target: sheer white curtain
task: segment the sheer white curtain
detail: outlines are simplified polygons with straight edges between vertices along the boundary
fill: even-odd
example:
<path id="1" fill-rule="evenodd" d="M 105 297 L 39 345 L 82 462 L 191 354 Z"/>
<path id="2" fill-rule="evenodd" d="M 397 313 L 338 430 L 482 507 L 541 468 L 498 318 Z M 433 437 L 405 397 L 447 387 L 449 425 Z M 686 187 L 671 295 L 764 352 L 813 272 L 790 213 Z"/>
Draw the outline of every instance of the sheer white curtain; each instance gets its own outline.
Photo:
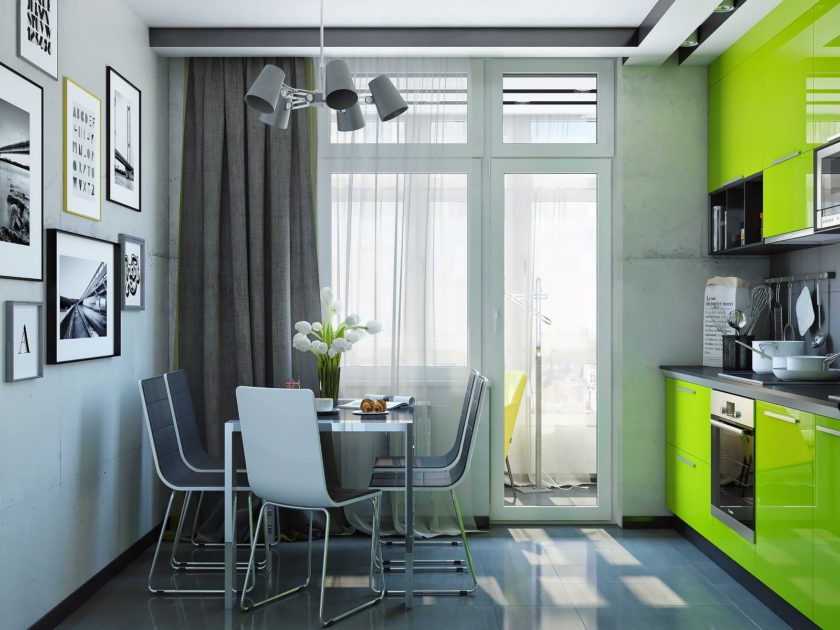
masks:
<path id="1" fill-rule="evenodd" d="M 367 92 L 367 82 L 379 73 L 388 73 L 411 107 L 402 117 L 382 124 L 372 104 L 363 106 L 367 127 L 355 133 L 337 133 L 332 114 L 328 129 L 321 125 L 319 178 L 329 178 L 321 186 L 321 229 L 329 229 L 329 283 L 345 303 L 346 311 L 383 321 L 383 333 L 361 340 L 343 359 L 340 396 L 353 398 L 369 393 L 412 395 L 417 399 L 416 454 L 444 454 L 453 443 L 470 365 L 471 329 L 468 319 L 468 287 L 471 277 L 468 263 L 469 169 L 450 159 L 453 147 L 462 151 L 467 141 L 467 76 L 464 63 L 446 59 L 422 60 L 376 59 L 351 59 L 351 67 L 362 98 Z M 337 465 L 344 487 L 365 487 L 370 477 L 370 466 L 377 455 L 402 454 L 401 438 L 377 438 L 369 434 L 340 436 Z M 418 493 L 416 497 L 417 529 L 422 533 L 453 533 L 458 530 L 447 493 Z M 403 532 L 403 495 L 390 494 L 391 508 L 383 510 L 383 525 Z M 369 512 L 347 509 L 348 521 L 357 528 L 368 529 Z M 468 517 L 471 505 L 469 484 L 460 487 L 459 495 Z M 447 169 L 440 169 L 441 159 L 446 159 Z"/>

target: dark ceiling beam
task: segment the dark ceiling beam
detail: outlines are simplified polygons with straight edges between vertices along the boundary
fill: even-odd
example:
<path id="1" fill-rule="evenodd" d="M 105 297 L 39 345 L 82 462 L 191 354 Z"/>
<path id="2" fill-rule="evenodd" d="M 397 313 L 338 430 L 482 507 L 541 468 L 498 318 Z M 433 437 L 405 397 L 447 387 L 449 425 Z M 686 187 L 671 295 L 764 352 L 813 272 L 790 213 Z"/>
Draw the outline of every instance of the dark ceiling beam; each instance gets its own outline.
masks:
<path id="1" fill-rule="evenodd" d="M 712 34 L 744 4 L 748 0 L 735 0 L 734 5 L 734 10 L 726 13 L 713 13 L 702 23 L 698 29 L 698 45 L 693 47 L 687 48 L 680 47 L 678 50 L 678 61 L 680 65 L 693 54 Z"/>
<path id="2" fill-rule="evenodd" d="M 440 28 L 379 28 L 359 27 L 355 28 L 330 28 L 325 31 L 325 41 L 330 47 L 353 48 L 385 47 L 402 48 L 441 48 L 496 47 L 507 48 L 542 47 L 552 48 L 563 47 L 579 48 L 594 47 L 636 47 L 639 37 L 638 28 Z M 149 44 L 153 48 L 298 48 L 319 46 L 319 28 L 153 28 L 149 28 Z M 674 0 L 660 0 L 660 4 L 666 1 L 670 4 Z"/>
<path id="3" fill-rule="evenodd" d="M 638 36 L 637 47 L 646 38 L 673 4 L 676 0 L 659 0 L 654 6 L 638 27 Z"/>

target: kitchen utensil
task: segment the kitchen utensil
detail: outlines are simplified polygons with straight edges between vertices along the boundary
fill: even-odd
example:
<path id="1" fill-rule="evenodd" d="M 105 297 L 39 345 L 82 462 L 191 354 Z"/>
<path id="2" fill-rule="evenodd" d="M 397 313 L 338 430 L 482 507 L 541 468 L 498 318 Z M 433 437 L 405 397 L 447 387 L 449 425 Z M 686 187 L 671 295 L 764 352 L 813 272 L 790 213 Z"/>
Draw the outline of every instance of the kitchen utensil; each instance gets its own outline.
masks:
<path id="1" fill-rule="evenodd" d="M 722 338 L 722 369 L 733 371 L 752 371 L 752 358 L 753 354 L 751 344 L 752 338 L 745 335 L 738 337 L 734 335 L 724 335 Z"/>
<path id="2" fill-rule="evenodd" d="M 802 290 L 796 302 L 796 310 L 797 322 L 800 336 L 804 336 L 814 323 L 815 317 L 811 295 L 808 286 L 803 286 Z"/>
<path id="3" fill-rule="evenodd" d="M 787 340 L 788 332 L 789 330 L 794 341 L 796 337 L 796 333 L 792 323 L 793 312 L 792 303 L 792 282 L 789 282 L 787 294 L 788 300 L 788 309 L 787 322 L 784 327 L 782 336 L 783 340 Z"/>
<path id="4" fill-rule="evenodd" d="M 762 318 L 764 314 L 769 308 L 770 302 L 772 298 L 772 291 L 770 287 L 766 285 L 760 285 L 755 287 L 751 291 L 751 302 L 749 323 L 746 333 L 752 335 L 757 325 Z"/>
<path id="5" fill-rule="evenodd" d="M 831 363 L 839 357 L 840 357 L 840 353 L 834 353 L 827 355 L 824 359 L 824 370 L 828 370 Z"/>
<path id="6" fill-rule="evenodd" d="M 765 359 L 772 361 L 773 357 L 770 355 L 763 352 L 759 349 L 757 349 L 754 345 L 752 346 L 745 343 L 736 338 L 734 339 L 734 343 L 745 348 Z"/>
<path id="7" fill-rule="evenodd" d="M 776 284 L 775 289 L 775 302 L 772 313 L 773 321 L 773 340 L 783 340 L 783 317 L 782 306 L 780 300 L 780 284 Z"/>
<path id="8" fill-rule="evenodd" d="M 822 331 L 821 312 L 820 286 L 820 282 L 816 280 L 815 284 L 817 311 L 817 330 L 812 339 L 811 344 L 813 348 L 820 348 L 825 342 L 825 336 Z"/>
<path id="9" fill-rule="evenodd" d="M 799 355 L 795 356 L 789 356 L 786 360 L 786 369 L 790 371 L 809 371 L 824 370 L 825 361 L 826 357 L 819 355 Z"/>
<path id="10" fill-rule="evenodd" d="M 777 367 L 786 368 L 786 363 L 785 358 L 789 356 L 805 354 L 804 341 L 787 341 L 757 340 L 752 343 L 753 348 L 757 348 L 762 354 L 767 355 L 773 358 L 781 358 Z M 757 353 L 753 355 L 752 362 L 753 371 L 757 373 L 766 374 L 772 373 L 773 361 L 764 358 Z"/>
<path id="11" fill-rule="evenodd" d="M 781 368 L 773 368 L 773 374 L 779 379 L 785 381 L 836 381 L 840 380 L 840 369 L 821 370 L 811 371 L 803 371 L 789 370 Z"/>
<path id="12" fill-rule="evenodd" d="M 746 326 L 748 322 L 746 317 L 742 311 L 736 309 L 729 312 L 727 320 L 728 325 L 736 331 L 736 335 L 740 336 L 742 331 Z"/>

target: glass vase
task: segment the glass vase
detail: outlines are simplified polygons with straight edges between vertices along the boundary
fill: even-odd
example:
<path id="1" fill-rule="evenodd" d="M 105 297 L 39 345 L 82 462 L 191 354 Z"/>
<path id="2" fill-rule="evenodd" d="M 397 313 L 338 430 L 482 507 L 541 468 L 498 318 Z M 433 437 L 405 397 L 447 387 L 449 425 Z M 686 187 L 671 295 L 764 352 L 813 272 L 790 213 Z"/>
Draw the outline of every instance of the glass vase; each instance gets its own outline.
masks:
<path id="1" fill-rule="evenodd" d="M 340 380 L 340 366 L 325 365 L 319 365 L 317 369 L 319 382 L 319 397 L 324 398 L 332 398 L 334 406 L 337 405 Z"/>

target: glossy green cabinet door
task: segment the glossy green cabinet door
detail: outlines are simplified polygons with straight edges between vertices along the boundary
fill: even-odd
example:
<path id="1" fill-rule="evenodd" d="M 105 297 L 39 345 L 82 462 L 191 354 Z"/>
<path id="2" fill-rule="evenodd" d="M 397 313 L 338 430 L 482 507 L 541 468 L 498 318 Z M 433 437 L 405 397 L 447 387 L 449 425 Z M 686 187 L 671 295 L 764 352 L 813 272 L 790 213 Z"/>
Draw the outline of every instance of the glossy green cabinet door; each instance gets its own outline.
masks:
<path id="1" fill-rule="evenodd" d="M 708 170 L 708 191 L 711 192 L 721 188 L 726 180 L 723 176 L 722 166 L 722 153 L 721 120 L 724 108 L 722 100 L 723 96 L 723 90 L 722 81 L 709 85 L 708 92 L 708 152 L 707 156 Z"/>
<path id="2" fill-rule="evenodd" d="M 765 104 L 762 96 L 762 58 L 760 53 L 756 53 L 720 80 L 720 102 L 723 110 L 719 112 L 720 140 L 720 177 L 724 183 L 758 173 L 763 169 L 763 111 Z"/>
<path id="3" fill-rule="evenodd" d="M 763 234 L 765 238 L 813 227 L 814 216 L 813 211 L 814 158 L 813 151 L 809 150 L 797 156 L 765 169 L 763 177 Z"/>
<path id="4" fill-rule="evenodd" d="M 666 507 L 677 516 L 702 535 L 709 537 L 712 516 L 710 512 L 711 494 L 709 465 L 695 457 L 668 444 L 666 448 Z"/>
<path id="5" fill-rule="evenodd" d="M 763 159 L 762 168 L 767 168 L 792 153 L 805 151 L 813 147 L 813 124 L 812 109 L 808 107 L 809 86 L 814 70 L 814 39 L 813 10 L 810 9 L 767 43 L 763 49 L 763 97 L 765 105 L 763 109 Z"/>
<path id="6" fill-rule="evenodd" d="M 814 144 L 821 145 L 840 134 L 840 59 L 840 0 L 822 0 L 815 6 L 814 37 L 814 75 L 809 96 L 811 98 L 814 123 Z"/>
<path id="7" fill-rule="evenodd" d="M 694 384 L 669 378 L 665 380 L 666 442 L 707 464 L 710 462 L 710 405 L 711 389 Z"/>
<path id="8" fill-rule="evenodd" d="M 828 630 L 840 628 L 840 421 L 824 418 L 816 416 L 816 502 L 814 514 L 813 539 L 814 573 L 814 603 L 813 620 L 821 627 Z"/>
<path id="9" fill-rule="evenodd" d="M 811 616 L 813 581 L 812 534 L 815 493 L 815 415 L 761 402 L 756 402 L 756 577 L 804 614 Z"/>

